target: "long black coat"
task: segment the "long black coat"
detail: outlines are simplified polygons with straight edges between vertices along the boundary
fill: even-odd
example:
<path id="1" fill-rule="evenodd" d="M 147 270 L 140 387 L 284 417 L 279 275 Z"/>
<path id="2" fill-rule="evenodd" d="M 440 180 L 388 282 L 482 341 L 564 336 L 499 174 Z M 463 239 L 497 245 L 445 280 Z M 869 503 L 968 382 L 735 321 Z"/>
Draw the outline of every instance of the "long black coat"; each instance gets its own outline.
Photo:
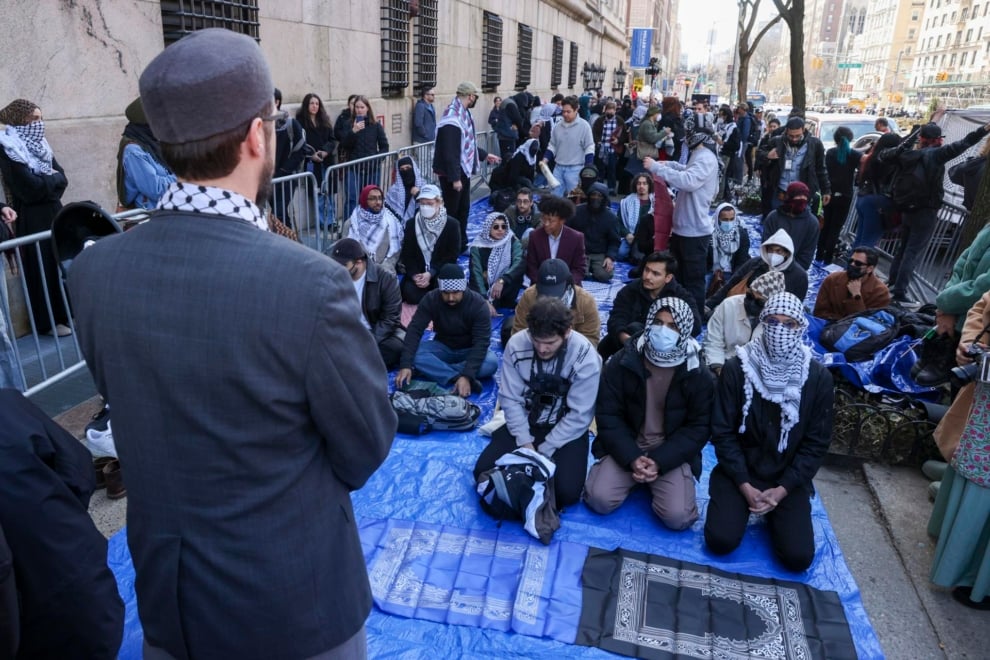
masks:
<path id="1" fill-rule="evenodd" d="M 831 185 L 825 162 L 825 151 L 824 146 L 818 138 L 809 135 L 805 138 L 807 145 L 807 150 L 796 179 L 808 185 L 810 203 L 817 192 L 823 195 L 831 194 Z M 769 189 L 776 191 L 780 180 L 785 162 L 784 156 L 786 136 L 782 134 L 772 138 L 757 153 L 757 167 L 761 168 Z M 779 157 L 772 160 L 766 157 L 770 151 L 775 149 Z"/>
<path id="2" fill-rule="evenodd" d="M 596 415 L 598 434 L 591 448 L 596 459 L 610 454 L 620 466 L 627 468 L 633 460 L 644 454 L 636 442 L 646 414 L 646 383 L 649 373 L 643 363 L 643 359 L 631 340 L 624 349 L 607 362 L 603 368 L 596 404 Z M 688 462 L 696 478 L 701 476 L 701 451 L 710 436 L 710 419 L 714 395 L 714 383 L 711 372 L 703 366 L 690 370 L 683 363 L 676 368 L 664 405 L 664 442 L 646 455 L 656 462 L 661 475 Z"/>

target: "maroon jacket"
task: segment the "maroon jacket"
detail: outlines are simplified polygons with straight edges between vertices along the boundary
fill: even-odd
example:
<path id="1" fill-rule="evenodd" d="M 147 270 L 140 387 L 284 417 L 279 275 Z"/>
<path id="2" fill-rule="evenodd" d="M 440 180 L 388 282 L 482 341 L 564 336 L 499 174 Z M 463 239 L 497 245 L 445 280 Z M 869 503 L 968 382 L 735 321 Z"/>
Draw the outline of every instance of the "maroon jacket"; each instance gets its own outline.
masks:
<path id="1" fill-rule="evenodd" d="M 568 264 L 572 275 L 574 284 L 580 286 L 586 271 L 584 235 L 577 231 L 565 225 L 562 229 L 557 257 Z M 526 271 L 531 283 L 536 283 L 540 264 L 551 257 L 549 238 L 542 226 L 535 229 L 530 233 L 526 257 Z"/>

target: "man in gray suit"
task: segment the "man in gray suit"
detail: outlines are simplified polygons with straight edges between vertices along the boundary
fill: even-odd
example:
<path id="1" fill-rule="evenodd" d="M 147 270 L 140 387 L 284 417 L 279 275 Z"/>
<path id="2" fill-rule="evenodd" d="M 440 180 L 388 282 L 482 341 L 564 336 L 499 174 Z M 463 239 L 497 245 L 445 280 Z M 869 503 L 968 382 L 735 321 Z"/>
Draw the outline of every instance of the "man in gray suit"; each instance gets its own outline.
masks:
<path id="1" fill-rule="evenodd" d="M 371 607 L 371 595 L 349 492 L 361 487 L 386 458 L 397 424 L 387 397 L 387 374 L 372 337 L 361 325 L 357 297 L 346 271 L 326 256 L 268 232 L 262 213 L 274 165 L 272 76 L 257 44 L 250 38 L 215 28 L 190 34 L 157 56 L 140 77 L 140 93 L 149 121 L 178 180 L 164 195 L 149 222 L 87 248 L 73 263 L 69 279 L 81 345 L 100 392 L 113 403 L 114 433 L 128 491 L 128 542 L 136 572 L 135 584 L 147 658 L 366 658 L 365 620 Z M 283 287 L 281 282 L 305 282 L 307 286 Z"/>

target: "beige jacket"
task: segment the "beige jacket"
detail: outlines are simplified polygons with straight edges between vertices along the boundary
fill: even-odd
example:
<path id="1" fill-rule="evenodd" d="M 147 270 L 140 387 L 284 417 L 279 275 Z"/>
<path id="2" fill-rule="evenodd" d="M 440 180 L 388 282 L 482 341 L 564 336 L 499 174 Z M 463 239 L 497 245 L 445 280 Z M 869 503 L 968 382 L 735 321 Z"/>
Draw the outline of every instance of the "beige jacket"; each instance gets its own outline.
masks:
<path id="1" fill-rule="evenodd" d="M 586 337 L 596 348 L 599 344 L 601 331 L 601 323 L 596 301 L 593 296 L 585 291 L 582 287 L 574 286 L 575 296 L 574 305 L 572 306 L 573 316 L 573 330 Z M 532 285 L 525 290 L 516 307 L 512 330 L 513 335 L 528 328 L 526 318 L 537 298 L 536 286 Z"/>
<path id="2" fill-rule="evenodd" d="M 757 324 L 756 328 L 752 329 L 744 307 L 745 295 L 734 295 L 727 298 L 717 306 L 708 322 L 706 335 L 703 344 L 706 363 L 709 367 L 721 367 L 728 358 L 735 356 L 737 347 L 754 340 L 759 340 L 763 332 L 763 324 Z"/>

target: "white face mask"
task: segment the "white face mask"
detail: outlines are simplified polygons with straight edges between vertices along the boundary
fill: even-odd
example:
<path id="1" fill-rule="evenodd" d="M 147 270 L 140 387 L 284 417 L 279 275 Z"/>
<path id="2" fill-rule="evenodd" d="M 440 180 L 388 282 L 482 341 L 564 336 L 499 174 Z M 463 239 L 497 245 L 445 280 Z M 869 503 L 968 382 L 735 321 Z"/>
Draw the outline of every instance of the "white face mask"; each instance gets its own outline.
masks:
<path id="1" fill-rule="evenodd" d="M 669 353 L 675 349 L 680 339 L 680 334 L 676 331 L 666 326 L 658 326 L 654 325 L 649 328 L 649 332 L 648 339 L 652 348 L 657 351 L 663 353 Z"/>
<path id="2" fill-rule="evenodd" d="M 776 268 L 780 266 L 785 260 L 784 255 L 773 253 L 769 255 L 769 262 L 772 268 Z"/>
<path id="3" fill-rule="evenodd" d="M 428 220 L 433 218 L 437 213 L 437 207 L 430 205 L 421 205 L 419 208 L 420 213 L 424 218 Z"/>

